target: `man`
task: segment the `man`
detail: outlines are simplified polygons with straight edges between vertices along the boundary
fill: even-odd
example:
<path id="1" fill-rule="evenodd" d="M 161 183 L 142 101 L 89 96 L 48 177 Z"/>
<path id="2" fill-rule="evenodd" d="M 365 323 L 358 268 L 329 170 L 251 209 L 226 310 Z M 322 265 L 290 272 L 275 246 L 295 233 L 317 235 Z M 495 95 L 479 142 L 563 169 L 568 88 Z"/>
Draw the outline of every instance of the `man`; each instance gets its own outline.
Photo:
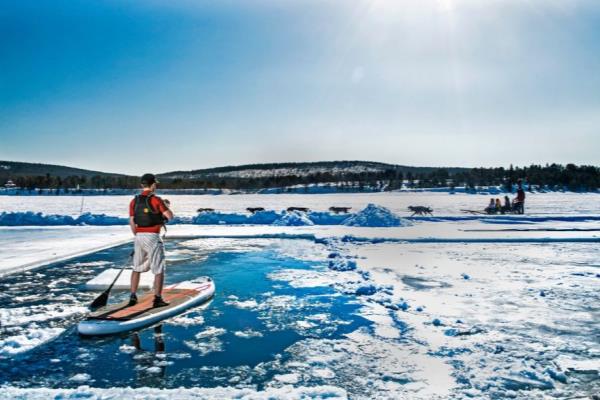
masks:
<path id="1" fill-rule="evenodd" d="M 522 185 L 522 180 L 520 179 L 518 180 L 518 184 L 517 197 L 514 199 L 513 204 L 513 209 L 519 214 L 524 214 L 525 190 L 524 192 Z"/>
<path id="2" fill-rule="evenodd" d="M 163 243 L 160 237 L 160 230 L 167 221 L 173 219 L 173 214 L 164 200 L 154 194 L 157 187 L 158 182 L 153 174 L 144 174 L 141 178 L 142 193 L 136 196 L 130 203 L 130 227 L 135 236 L 134 245 L 134 264 L 131 279 L 131 292 L 129 306 L 137 304 L 137 291 L 141 273 L 152 269 L 154 276 L 154 294 L 153 307 L 161 307 L 169 305 L 162 299 L 162 290 L 164 281 L 165 257 Z"/>

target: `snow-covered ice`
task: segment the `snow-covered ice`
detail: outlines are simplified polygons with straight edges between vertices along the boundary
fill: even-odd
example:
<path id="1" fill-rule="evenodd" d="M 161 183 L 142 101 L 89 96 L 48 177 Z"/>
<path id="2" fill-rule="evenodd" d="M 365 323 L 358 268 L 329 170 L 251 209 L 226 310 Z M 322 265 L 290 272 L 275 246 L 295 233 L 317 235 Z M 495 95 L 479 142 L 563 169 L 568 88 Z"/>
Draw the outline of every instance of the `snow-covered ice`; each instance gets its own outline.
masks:
<path id="1" fill-rule="evenodd" d="M 116 278 L 120 271 L 119 269 L 109 268 L 85 283 L 85 289 L 90 290 L 101 291 L 107 289 Z M 130 288 L 131 273 L 131 269 L 125 269 L 120 275 L 118 279 L 114 282 L 113 289 L 116 290 L 126 290 Z M 142 289 L 152 289 L 154 277 L 151 272 L 147 272 L 140 275 L 139 288 Z"/>

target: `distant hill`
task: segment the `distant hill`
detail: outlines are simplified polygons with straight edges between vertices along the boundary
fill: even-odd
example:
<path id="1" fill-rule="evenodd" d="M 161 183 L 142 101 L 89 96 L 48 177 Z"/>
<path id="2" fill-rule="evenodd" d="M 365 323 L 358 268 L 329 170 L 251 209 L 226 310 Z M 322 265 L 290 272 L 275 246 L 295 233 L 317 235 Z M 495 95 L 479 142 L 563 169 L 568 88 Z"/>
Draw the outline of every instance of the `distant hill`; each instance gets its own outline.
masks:
<path id="1" fill-rule="evenodd" d="M 415 174 L 431 173 L 442 168 L 432 167 L 415 167 L 366 161 L 323 161 L 321 162 L 287 163 L 254 164 L 185 171 L 176 171 L 159 174 L 164 179 L 190 179 L 231 178 L 248 179 L 252 178 L 259 179 L 289 176 L 304 177 L 328 174 L 334 177 L 352 174 L 377 174 L 392 171 L 404 174 L 410 173 Z M 468 171 L 468 168 L 444 168 L 451 174 Z"/>
<path id="2" fill-rule="evenodd" d="M 127 176 L 123 174 L 109 173 L 83 169 L 51 164 L 32 163 L 9 161 L 0 161 L 0 179 L 5 178 L 13 179 L 17 177 L 30 176 L 44 176 L 48 174 L 55 177 L 65 178 L 71 176 L 82 176 L 89 177 L 96 176 L 119 177 L 123 177 Z"/>
<path id="3" fill-rule="evenodd" d="M 529 187 L 535 186 L 552 190 L 597 191 L 600 187 L 600 168 L 589 165 L 559 164 L 533 165 L 526 167 L 469 168 L 417 167 L 366 161 L 325 161 L 321 162 L 255 164 L 183 171 L 166 172 L 158 175 L 161 180 L 161 189 L 195 189 L 207 191 L 246 192 L 252 193 L 313 192 L 318 189 L 323 192 L 343 192 L 388 191 L 402 189 L 450 187 L 464 186 L 470 190 L 483 186 L 503 186 L 510 191 L 519 178 L 525 181 Z M 0 161 L 0 189 L 10 180 L 14 183 L 7 185 L 13 192 L 26 193 L 43 188 L 54 189 L 56 193 L 74 188 L 85 189 L 139 189 L 139 176 L 110 173 L 56 165 L 5 161 Z"/>

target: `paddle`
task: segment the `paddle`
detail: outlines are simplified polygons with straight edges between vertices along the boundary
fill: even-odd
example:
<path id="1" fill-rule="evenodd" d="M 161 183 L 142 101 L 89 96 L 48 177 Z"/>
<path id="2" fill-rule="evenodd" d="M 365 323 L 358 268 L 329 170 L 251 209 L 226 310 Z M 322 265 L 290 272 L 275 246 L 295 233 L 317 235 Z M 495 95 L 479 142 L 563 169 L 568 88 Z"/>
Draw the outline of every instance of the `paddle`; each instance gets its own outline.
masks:
<path id="1" fill-rule="evenodd" d="M 91 303 L 90 307 L 93 311 L 98 308 L 106 306 L 109 296 L 110 291 L 120 276 L 122 272 L 126 269 L 129 263 L 133 257 L 134 253 L 133 250 L 130 254 L 128 261 L 125 265 L 119 272 L 114 280 L 105 291 L 101 294 Z"/>

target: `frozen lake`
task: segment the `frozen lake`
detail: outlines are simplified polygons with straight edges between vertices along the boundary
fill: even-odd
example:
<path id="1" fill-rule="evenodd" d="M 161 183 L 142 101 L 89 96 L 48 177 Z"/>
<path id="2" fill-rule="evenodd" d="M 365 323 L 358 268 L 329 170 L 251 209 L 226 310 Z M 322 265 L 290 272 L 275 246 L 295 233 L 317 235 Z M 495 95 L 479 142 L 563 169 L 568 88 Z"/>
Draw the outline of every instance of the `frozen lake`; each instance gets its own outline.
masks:
<path id="1" fill-rule="evenodd" d="M 247 207 L 263 207 L 268 210 L 278 211 L 295 206 L 307 207 L 315 211 L 326 211 L 330 206 L 351 207 L 353 212 L 359 211 L 371 203 L 386 207 L 401 216 L 407 216 L 411 214 L 406 207 L 413 205 L 432 206 L 435 215 L 463 215 L 462 209 L 481 210 L 487 206 L 491 197 L 503 199 L 504 194 L 478 195 L 459 193 L 455 194 L 428 192 L 397 192 L 393 193 L 336 194 L 266 194 L 244 195 L 172 195 L 164 196 L 171 201 L 175 215 L 186 216 L 196 215 L 197 208 L 212 208 L 220 212 L 231 213 L 245 212 Z M 79 215 L 80 211 L 115 216 L 127 216 L 129 202 L 132 196 L 88 196 L 83 198 L 74 196 L 0 196 L 0 212 L 28 211 L 75 216 Z M 540 215 L 553 214 L 600 214 L 600 194 L 594 193 L 579 194 L 573 193 L 527 193 L 526 205 L 528 214 Z"/>
<path id="2" fill-rule="evenodd" d="M 103 339 L 79 339 L 74 328 L 94 294 L 80 290 L 83 283 L 105 269 L 122 266 L 132 245 L 122 244 L 0 279 L 0 381 L 8 395 L 24 398 L 68 397 L 239 398 L 409 398 L 414 399 L 479 398 L 502 399 L 589 398 L 600 392 L 600 298 L 599 201 L 598 194 L 530 194 L 525 217 L 413 219 L 400 226 L 375 228 L 366 226 L 177 225 L 170 227 L 167 243 L 168 281 L 173 282 L 207 274 L 217 281 L 217 297 L 208 305 L 141 331 Z M 407 215 L 407 205 L 431 205 L 439 216 L 457 217 L 461 208 L 482 208 L 490 196 L 417 193 L 353 195 L 169 196 L 177 212 L 192 216 L 196 207 L 211 207 L 227 213 L 241 213 L 248 205 L 277 210 L 300 205 L 322 212 L 332 205 L 351 206 L 356 213 L 371 202 L 386 207 L 399 217 Z M 83 252 L 110 245 L 130 238 L 125 226 L 0 227 L 3 263 L 61 255 L 61 248 Z M 0 197 L 4 211 L 32 211 L 77 216 L 82 199 L 69 197 Z M 123 217 L 129 197 L 85 197 L 85 211 Z"/>

